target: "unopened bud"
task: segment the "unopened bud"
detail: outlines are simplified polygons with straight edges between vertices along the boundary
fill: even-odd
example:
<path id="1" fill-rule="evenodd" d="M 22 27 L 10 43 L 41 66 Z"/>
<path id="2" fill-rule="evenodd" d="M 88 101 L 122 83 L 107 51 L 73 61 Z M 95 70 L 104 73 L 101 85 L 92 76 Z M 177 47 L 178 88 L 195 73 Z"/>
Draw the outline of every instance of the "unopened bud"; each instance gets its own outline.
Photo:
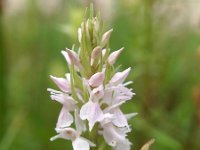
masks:
<path id="1" fill-rule="evenodd" d="M 67 52 L 70 60 L 71 62 L 72 63 L 78 67 L 82 66 L 81 65 L 80 60 L 77 54 L 73 51 L 69 49 L 66 49 Z"/>
<path id="2" fill-rule="evenodd" d="M 91 58 L 95 59 L 101 56 L 101 51 L 102 51 L 100 46 L 98 46 L 94 48 L 91 55 Z"/>
<path id="3" fill-rule="evenodd" d="M 108 62 L 111 66 L 114 65 L 117 59 L 123 50 L 125 48 L 122 48 L 118 50 L 111 53 L 108 58 Z"/>
<path id="4" fill-rule="evenodd" d="M 111 34 L 113 30 L 114 29 L 110 29 L 110 30 L 104 33 L 101 40 L 101 46 L 104 47 L 108 42 L 110 38 Z"/>
<path id="5" fill-rule="evenodd" d="M 89 80 L 89 85 L 93 87 L 97 87 L 103 83 L 104 77 L 105 77 L 104 72 L 97 72 L 99 73 L 95 73 Z"/>

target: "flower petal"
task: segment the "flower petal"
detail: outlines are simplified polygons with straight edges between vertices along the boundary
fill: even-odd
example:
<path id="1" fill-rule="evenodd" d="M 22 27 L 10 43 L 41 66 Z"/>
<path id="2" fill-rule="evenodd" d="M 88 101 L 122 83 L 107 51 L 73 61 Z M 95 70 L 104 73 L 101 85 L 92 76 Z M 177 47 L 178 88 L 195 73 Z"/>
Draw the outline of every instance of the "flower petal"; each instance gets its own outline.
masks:
<path id="1" fill-rule="evenodd" d="M 132 143 L 127 139 L 126 139 L 123 141 L 118 142 L 115 148 L 113 149 L 116 150 L 123 150 L 121 149 L 126 150 L 130 150 L 131 148 Z"/>
<path id="2" fill-rule="evenodd" d="M 103 83 L 104 77 L 105 77 L 104 72 L 97 72 L 99 73 L 95 73 L 89 80 L 89 82 L 90 86 L 94 87 L 98 87 L 99 86 Z"/>
<path id="3" fill-rule="evenodd" d="M 112 123 L 106 123 L 108 124 L 104 124 L 103 127 L 103 136 L 107 144 L 113 147 L 115 147 L 116 146 L 118 142 L 123 141 L 127 138 L 125 138 L 126 134 L 121 131 L 119 131 L 121 130 L 112 125 Z"/>
<path id="4" fill-rule="evenodd" d="M 70 89 L 70 86 L 69 81 L 63 78 L 58 78 L 51 75 L 50 76 L 50 77 L 55 84 L 64 92 L 69 93 Z"/>
<path id="5" fill-rule="evenodd" d="M 82 120 L 86 120 L 86 118 L 89 122 L 89 130 L 91 131 L 95 123 L 99 121 L 102 121 L 104 117 L 103 113 L 98 103 L 90 101 L 88 102 L 82 106 L 82 107 L 80 111 L 80 117 Z"/>
<path id="6" fill-rule="evenodd" d="M 87 130 L 85 122 L 82 120 L 81 119 L 79 115 L 77 110 L 75 110 L 75 125 L 78 132 L 81 133 Z"/>
<path id="7" fill-rule="evenodd" d="M 69 127 L 73 122 L 73 117 L 65 107 L 63 107 L 60 112 L 57 123 L 56 128 L 62 128 Z"/>
<path id="8" fill-rule="evenodd" d="M 113 110 L 114 118 L 112 121 L 115 126 L 120 127 L 128 127 L 128 123 L 126 117 L 125 116 L 119 108 L 116 108 Z"/>
<path id="9" fill-rule="evenodd" d="M 57 93 L 59 94 L 55 93 L 52 93 L 51 98 L 53 100 L 55 100 L 60 103 L 67 109 L 70 111 L 75 109 L 77 106 L 76 107 L 77 102 L 70 96 L 66 94 L 62 93 Z"/>
<path id="10" fill-rule="evenodd" d="M 71 128 L 56 128 L 56 132 L 59 134 L 55 136 L 50 139 L 52 141 L 56 140 L 56 139 L 60 138 L 68 140 L 74 140 L 79 136 L 75 129 Z"/>
<path id="11" fill-rule="evenodd" d="M 95 102 L 96 101 L 102 98 L 103 98 L 104 94 L 104 92 L 103 85 L 100 85 L 100 86 L 92 90 L 91 94 L 92 98 L 92 100 L 93 98 Z"/>
<path id="12" fill-rule="evenodd" d="M 85 140 L 84 139 L 79 137 L 80 138 L 76 138 L 72 143 L 73 147 L 74 150 L 89 150 L 90 148 L 89 143 Z"/>
<path id="13" fill-rule="evenodd" d="M 71 62 L 72 63 L 78 67 L 79 67 L 79 70 L 81 65 L 80 60 L 78 56 L 75 52 L 71 50 L 66 48 L 66 50 L 68 54 L 69 58 Z"/>
<path id="14" fill-rule="evenodd" d="M 114 75 L 110 81 L 111 84 L 116 85 L 123 83 L 126 78 L 128 75 L 131 69 L 132 68 L 129 68 L 127 69 L 122 72 L 118 72 Z"/>

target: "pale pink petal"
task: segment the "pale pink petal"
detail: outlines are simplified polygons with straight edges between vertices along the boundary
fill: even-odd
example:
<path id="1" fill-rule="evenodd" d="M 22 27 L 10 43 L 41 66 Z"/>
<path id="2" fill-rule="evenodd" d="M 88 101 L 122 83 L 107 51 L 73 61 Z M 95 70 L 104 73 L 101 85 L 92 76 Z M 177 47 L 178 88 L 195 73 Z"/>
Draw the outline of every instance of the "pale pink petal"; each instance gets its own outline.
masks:
<path id="1" fill-rule="evenodd" d="M 126 139 L 126 134 L 121 131 L 110 123 L 106 123 L 108 124 L 103 125 L 103 136 L 107 144 L 113 147 L 114 147 L 121 141 L 127 140 Z"/>
<path id="2" fill-rule="evenodd" d="M 108 62 L 111 66 L 114 65 L 117 59 L 123 50 L 125 48 L 122 48 L 118 50 L 111 53 L 108 58 Z"/>
<path id="3" fill-rule="evenodd" d="M 97 72 L 99 73 L 95 73 L 89 80 L 89 82 L 90 86 L 94 87 L 98 87 L 99 86 L 103 83 L 104 77 L 105 77 L 104 72 Z"/>
<path id="4" fill-rule="evenodd" d="M 91 148 L 92 147 L 96 147 L 96 144 L 95 144 L 89 140 L 83 137 L 79 137 L 82 139 L 88 142 Z"/>
<path id="5" fill-rule="evenodd" d="M 59 134 L 55 136 L 50 139 L 52 141 L 56 140 L 56 139 L 60 138 L 68 140 L 74 140 L 79 136 L 77 132 L 72 128 L 56 128 L 56 132 Z"/>
<path id="6" fill-rule="evenodd" d="M 115 147 L 117 143 L 119 140 L 123 140 L 124 139 L 123 135 L 121 135 L 117 132 L 115 128 L 112 124 L 108 123 L 109 124 L 104 125 L 103 130 L 103 136 L 107 144 L 113 147 Z"/>
<path id="7" fill-rule="evenodd" d="M 103 120 L 104 116 L 102 111 L 98 103 L 90 101 L 88 102 L 82 106 L 81 110 L 80 111 L 80 117 L 82 120 L 86 120 L 87 119 L 89 123 L 89 130 L 91 131 L 95 123 Z"/>
<path id="8" fill-rule="evenodd" d="M 81 65 L 80 60 L 78 56 L 75 52 L 71 50 L 66 48 L 66 50 L 68 54 L 71 64 L 72 63 L 78 67 L 79 67 L 79 70 Z"/>
<path id="9" fill-rule="evenodd" d="M 57 93 L 52 93 L 51 98 L 51 99 L 56 101 L 60 103 L 66 108 L 71 111 L 72 110 L 74 110 L 77 106 L 76 107 L 77 102 L 75 101 L 74 100 L 71 96 L 67 95 L 68 94 L 61 93 L 55 94 Z"/>
<path id="10" fill-rule="evenodd" d="M 116 146 L 115 148 L 114 146 L 114 150 L 130 150 L 131 148 L 132 143 L 127 139 L 126 140 L 118 142 Z"/>
<path id="11" fill-rule="evenodd" d="M 72 140 L 73 149 L 76 150 L 89 150 L 90 148 L 90 147 L 89 143 L 85 140 L 81 138 L 76 138 L 73 142 Z"/>
<path id="12" fill-rule="evenodd" d="M 84 120 L 81 120 L 80 116 L 79 115 L 77 110 L 75 110 L 75 124 L 76 128 L 79 133 L 85 132 L 87 130 L 86 125 Z"/>
<path id="13" fill-rule="evenodd" d="M 63 78 L 58 78 L 51 75 L 50 76 L 50 77 L 55 84 L 64 92 L 68 92 L 67 93 L 70 91 L 70 85 L 68 81 L 69 80 L 67 80 Z"/>
<path id="14" fill-rule="evenodd" d="M 110 84 L 117 85 L 123 83 L 124 81 L 127 77 L 131 69 L 132 68 L 129 68 L 127 69 L 122 72 L 118 72 L 114 75 L 110 81 Z"/>
<path id="15" fill-rule="evenodd" d="M 64 107 L 63 107 L 60 112 L 57 123 L 56 128 L 62 128 L 69 127 L 73 122 L 73 117 L 68 110 Z"/>
<path id="16" fill-rule="evenodd" d="M 112 121 L 115 126 L 120 127 L 128 127 L 128 123 L 126 117 L 125 116 L 119 108 L 116 108 L 112 111 L 114 115 L 114 119 Z"/>

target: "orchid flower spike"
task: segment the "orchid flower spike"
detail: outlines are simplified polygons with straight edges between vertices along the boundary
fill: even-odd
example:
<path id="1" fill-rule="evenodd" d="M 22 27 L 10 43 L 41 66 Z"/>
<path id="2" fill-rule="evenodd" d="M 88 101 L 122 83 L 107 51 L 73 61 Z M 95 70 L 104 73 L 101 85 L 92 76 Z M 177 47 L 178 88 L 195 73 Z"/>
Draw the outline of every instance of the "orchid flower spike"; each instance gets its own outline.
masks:
<path id="1" fill-rule="evenodd" d="M 73 48 L 73 50 L 68 49 L 61 51 L 62 54 L 67 62 L 69 71 L 64 78 L 52 76 L 50 76 L 51 80 L 55 83 L 59 90 L 55 90 L 50 88 L 46 89 L 50 92 L 51 99 L 61 104 L 61 109 L 56 125 L 56 129 L 57 135 L 51 138 L 50 140 L 60 139 L 70 140 L 72 143 L 73 150 L 89 150 L 93 147 L 98 150 L 98 144 L 101 144 L 100 136 L 103 137 L 105 143 L 107 144 L 105 148 L 111 147 L 115 150 L 130 150 L 132 145 L 127 136 L 131 129 L 128 123 L 129 119 L 137 114 L 134 112 L 124 114 L 120 106 L 131 100 L 135 94 L 132 89 L 127 87 L 133 81 L 124 82 L 131 70 L 131 67 L 121 72 L 116 72 L 115 64 L 124 48 L 118 50 L 110 53 L 109 42 L 113 28 L 102 35 L 102 23 L 99 17 L 95 17 L 91 13 L 89 18 L 84 20 L 78 30 L 78 40 L 80 45 L 78 49 Z"/>

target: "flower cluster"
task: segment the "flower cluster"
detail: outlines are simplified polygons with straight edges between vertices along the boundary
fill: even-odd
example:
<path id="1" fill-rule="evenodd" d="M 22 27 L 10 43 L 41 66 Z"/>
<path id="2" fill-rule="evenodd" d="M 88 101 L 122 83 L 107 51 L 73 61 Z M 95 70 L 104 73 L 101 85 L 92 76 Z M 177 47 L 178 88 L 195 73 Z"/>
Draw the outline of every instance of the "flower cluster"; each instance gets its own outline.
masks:
<path id="1" fill-rule="evenodd" d="M 51 141 L 60 138 L 71 140 L 72 144 L 74 150 L 88 150 L 92 147 L 99 147 L 100 141 L 98 141 L 97 137 L 102 137 L 109 146 L 116 150 L 130 150 L 131 143 L 127 138 L 127 133 L 131 131 L 130 127 L 127 120 L 134 116 L 136 113 L 125 114 L 121 111 L 120 106 L 132 98 L 134 94 L 131 89 L 126 87 L 133 82 L 124 82 L 132 68 L 129 68 L 121 72 L 118 72 L 114 65 L 117 59 L 123 50 L 124 48 L 118 50 L 111 53 L 108 45 L 112 29 L 102 34 L 102 23 L 99 17 L 94 17 L 91 15 L 88 19 L 84 19 L 78 31 L 78 38 L 80 45 L 77 50 L 74 45 L 71 51 L 69 48 L 61 52 L 66 60 L 69 68 L 69 73 L 67 73 L 65 78 L 61 78 L 50 76 L 51 80 L 58 86 L 59 91 L 47 88 L 51 95 L 51 99 L 59 102 L 62 106 L 55 129 L 58 134 L 50 139 Z M 90 136 L 95 135 L 92 139 Z"/>

